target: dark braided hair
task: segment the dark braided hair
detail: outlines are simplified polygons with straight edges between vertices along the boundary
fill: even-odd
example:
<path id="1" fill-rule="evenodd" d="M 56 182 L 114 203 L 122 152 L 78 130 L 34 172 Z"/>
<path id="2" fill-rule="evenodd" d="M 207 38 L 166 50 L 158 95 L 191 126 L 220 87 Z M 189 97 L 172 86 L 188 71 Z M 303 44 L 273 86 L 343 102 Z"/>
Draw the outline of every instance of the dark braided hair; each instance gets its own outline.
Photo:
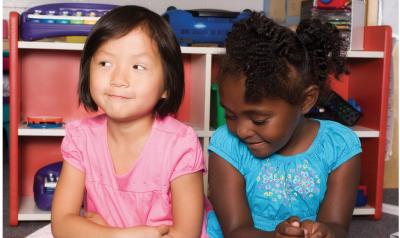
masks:
<path id="1" fill-rule="evenodd" d="M 304 99 L 303 91 L 311 85 L 317 85 L 321 92 L 326 92 L 328 75 L 332 74 L 337 78 L 341 74 L 346 72 L 344 55 L 345 51 L 344 43 L 339 31 L 332 24 L 324 23 L 316 19 L 302 20 L 295 32 L 286 27 L 279 25 L 259 12 L 252 12 L 249 18 L 234 24 L 226 40 L 226 54 L 220 68 L 219 77 L 220 81 L 228 76 L 243 75 L 247 78 L 245 84 L 246 88 L 245 97 L 246 102 L 258 102 L 264 98 L 280 98 L 293 105 L 301 104 Z"/>

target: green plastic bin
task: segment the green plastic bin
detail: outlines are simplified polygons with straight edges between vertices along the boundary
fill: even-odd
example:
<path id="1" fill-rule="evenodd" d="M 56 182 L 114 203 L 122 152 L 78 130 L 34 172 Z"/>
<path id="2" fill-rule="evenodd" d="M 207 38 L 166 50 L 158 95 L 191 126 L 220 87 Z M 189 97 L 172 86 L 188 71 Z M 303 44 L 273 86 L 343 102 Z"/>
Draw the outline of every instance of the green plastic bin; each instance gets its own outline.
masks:
<path id="1" fill-rule="evenodd" d="M 220 104 L 220 96 L 218 90 L 218 86 L 216 83 L 212 83 L 211 86 L 211 100 L 210 119 L 210 125 L 212 129 L 215 129 L 225 124 L 226 123 L 224 110 Z"/>

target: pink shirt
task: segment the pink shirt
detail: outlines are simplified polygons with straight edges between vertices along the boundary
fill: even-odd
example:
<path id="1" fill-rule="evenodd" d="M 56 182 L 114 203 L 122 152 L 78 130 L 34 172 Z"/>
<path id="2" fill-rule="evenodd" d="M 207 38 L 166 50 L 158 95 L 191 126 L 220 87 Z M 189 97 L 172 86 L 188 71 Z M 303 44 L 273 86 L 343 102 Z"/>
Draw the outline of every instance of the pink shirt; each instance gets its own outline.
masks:
<path id="1" fill-rule="evenodd" d="M 102 216 L 111 227 L 131 227 L 141 225 L 157 226 L 162 224 L 169 225 L 173 223 L 170 185 L 175 178 L 187 174 L 205 170 L 204 160 L 201 146 L 194 130 L 190 127 L 169 116 L 161 120 L 156 119 L 149 137 L 140 156 L 131 170 L 123 176 L 116 175 L 107 142 L 107 120 L 105 114 L 95 117 L 71 122 L 66 125 L 66 135 L 62 143 L 62 155 L 67 162 L 85 174 L 86 198 L 86 210 L 96 212 Z"/>

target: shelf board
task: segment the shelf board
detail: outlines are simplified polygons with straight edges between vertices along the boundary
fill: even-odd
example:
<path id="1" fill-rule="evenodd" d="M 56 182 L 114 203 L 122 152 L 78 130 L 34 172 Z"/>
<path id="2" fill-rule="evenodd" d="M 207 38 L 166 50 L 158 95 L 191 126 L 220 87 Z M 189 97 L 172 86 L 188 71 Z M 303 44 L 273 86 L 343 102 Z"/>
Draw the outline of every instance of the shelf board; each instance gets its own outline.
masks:
<path id="1" fill-rule="evenodd" d="M 374 215 L 375 213 L 375 208 L 372 207 L 367 205 L 368 206 L 362 207 L 356 207 L 353 212 L 353 215 Z"/>
<path id="2" fill-rule="evenodd" d="M 65 132 L 64 128 L 48 129 L 44 129 L 28 128 L 25 126 L 21 126 L 18 130 L 18 135 L 21 136 L 55 136 L 53 137 L 62 136 L 60 137 L 65 136 Z M 353 131 L 357 134 L 358 137 L 363 138 L 375 138 L 379 137 L 379 131 L 359 126 L 356 126 L 352 127 Z M 209 131 L 201 130 L 196 129 L 196 133 L 198 137 L 202 138 L 207 137 L 211 137 L 213 131 Z"/>
<path id="3" fill-rule="evenodd" d="M 29 221 L 33 220 L 40 221 L 47 221 L 51 220 L 51 212 L 49 211 L 44 211 L 39 209 L 36 205 L 33 197 L 21 197 L 20 201 L 20 205 L 19 209 L 18 218 L 19 221 Z"/>
<path id="4" fill-rule="evenodd" d="M 21 136 L 56 136 L 54 137 L 62 136 L 60 137 L 65 136 L 65 129 L 63 128 L 42 129 L 33 128 L 29 128 L 25 125 L 20 125 L 19 129 L 18 130 L 18 135 Z"/>
<path id="5" fill-rule="evenodd" d="M 59 50 L 76 50 L 78 51 L 83 49 L 83 43 L 74 43 L 56 42 L 52 42 L 32 41 L 18 41 L 18 48 L 21 49 L 40 49 Z"/>
<path id="6" fill-rule="evenodd" d="M 375 138 L 379 137 L 379 131 L 364 127 L 355 125 L 357 126 L 350 127 L 357 135 L 360 138 Z M 214 131 L 210 131 L 210 138 L 212 133 L 213 134 Z"/>
<path id="7" fill-rule="evenodd" d="M 18 41 L 18 48 L 21 49 L 38 49 L 61 50 L 76 50 L 78 51 L 83 49 L 84 44 L 82 43 L 76 43 L 54 42 L 31 41 L 30 41 Z M 184 54 L 224 54 L 225 52 L 225 48 L 217 47 L 181 47 L 181 52 Z"/>
<path id="8" fill-rule="evenodd" d="M 18 130 L 18 135 L 21 136 L 46 136 L 61 137 L 65 136 L 65 129 L 63 128 L 49 129 L 43 129 L 29 128 L 22 124 Z M 198 137 L 202 138 L 211 136 L 211 132 L 203 130 L 197 130 L 196 128 L 196 133 Z"/>
<path id="9" fill-rule="evenodd" d="M 83 43 L 76 43 L 54 42 L 30 41 L 18 41 L 18 49 L 40 49 L 63 50 L 82 50 L 84 45 Z M 221 47 L 194 47 L 182 46 L 180 51 L 184 54 L 209 54 L 218 55 L 225 54 L 225 48 Z M 383 58 L 384 56 L 383 51 L 347 51 L 347 57 L 352 58 Z"/>
<path id="10" fill-rule="evenodd" d="M 382 51 L 348 51 L 346 55 L 349 58 L 384 58 L 384 52 Z"/>
<path id="11" fill-rule="evenodd" d="M 356 133 L 358 137 L 363 138 L 378 138 L 380 134 L 379 131 L 364 127 L 355 125 L 357 126 L 350 127 Z"/>
<path id="12" fill-rule="evenodd" d="M 218 55 L 225 54 L 225 48 L 219 47 L 187 47 L 181 46 L 181 52 L 184 54 L 209 54 Z"/>

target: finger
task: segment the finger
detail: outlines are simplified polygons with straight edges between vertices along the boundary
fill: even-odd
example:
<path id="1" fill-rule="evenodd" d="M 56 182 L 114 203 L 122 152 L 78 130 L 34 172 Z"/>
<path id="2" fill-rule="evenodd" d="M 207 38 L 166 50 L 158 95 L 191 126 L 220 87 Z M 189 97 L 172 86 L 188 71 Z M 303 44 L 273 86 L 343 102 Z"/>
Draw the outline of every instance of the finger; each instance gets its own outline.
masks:
<path id="1" fill-rule="evenodd" d="M 308 237 L 313 238 L 321 238 L 326 237 L 320 232 L 318 231 L 312 234 L 310 234 L 312 235 Z"/>
<path id="2" fill-rule="evenodd" d="M 169 231 L 169 227 L 167 226 L 160 226 L 156 227 L 156 228 L 160 234 L 161 235 L 166 235 Z"/>
<path id="3" fill-rule="evenodd" d="M 289 223 L 290 224 L 293 226 L 298 227 L 300 227 L 300 221 L 299 217 L 295 216 L 291 216 L 293 217 L 289 217 L 287 220 Z"/>
<path id="4" fill-rule="evenodd" d="M 297 237 L 295 236 L 304 237 L 304 230 L 301 228 L 293 226 L 289 224 L 287 223 L 289 222 L 284 222 L 279 225 L 276 230 L 279 234 L 288 236 L 292 236 Z"/>
<path id="5" fill-rule="evenodd" d="M 307 235 L 312 234 L 314 231 L 314 222 L 313 222 L 309 220 L 306 220 L 301 223 L 301 228 L 303 228 L 305 233 L 303 234 Z"/>

